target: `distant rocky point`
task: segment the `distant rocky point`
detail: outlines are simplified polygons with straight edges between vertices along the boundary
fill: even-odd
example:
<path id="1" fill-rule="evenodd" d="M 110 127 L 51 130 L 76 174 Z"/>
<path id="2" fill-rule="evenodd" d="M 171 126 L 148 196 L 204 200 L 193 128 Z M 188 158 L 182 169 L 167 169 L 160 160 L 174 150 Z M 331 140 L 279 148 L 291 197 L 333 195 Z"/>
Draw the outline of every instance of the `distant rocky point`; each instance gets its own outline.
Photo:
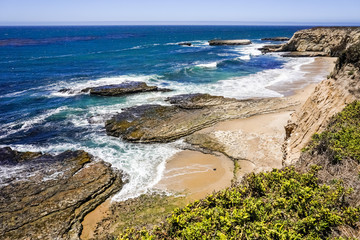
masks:
<path id="1" fill-rule="evenodd" d="M 314 28 L 297 31 L 287 44 L 286 43 L 277 48 L 269 48 L 262 52 L 296 52 L 295 57 L 304 56 L 325 56 L 338 57 L 345 50 L 350 46 L 354 44 L 359 41 L 360 37 L 360 27 L 318 27 Z M 292 56 L 288 54 L 284 56 Z"/>
<path id="2" fill-rule="evenodd" d="M 287 41 L 291 39 L 287 37 L 271 37 L 269 38 L 263 38 L 260 40 L 265 41 Z"/>
<path id="3" fill-rule="evenodd" d="M 240 39 L 238 40 L 211 40 L 209 41 L 209 45 L 213 46 L 222 45 L 249 45 L 253 43 L 249 40 L 244 39 Z"/>
<path id="4" fill-rule="evenodd" d="M 148 86 L 145 82 L 133 81 L 127 81 L 129 82 L 124 82 L 119 84 L 102 86 L 83 89 L 82 92 L 88 92 L 92 95 L 105 96 L 120 96 L 124 95 L 129 94 L 144 92 L 153 92 L 158 91 L 163 92 L 172 91 L 169 89 L 159 88 L 156 86 Z"/>
<path id="5" fill-rule="evenodd" d="M 122 179 L 122 173 L 111 168 L 110 164 L 100 161 L 94 161 L 91 155 L 83 151 L 67 151 L 55 156 L 33 152 L 19 152 L 8 147 L 0 149 L 0 166 L 16 174 L 0 177 L 0 239 L 78 239 L 82 229 L 81 223 L 85 215 L 94 209 L 113 194 L 121 190 L 124 183 Z"/>

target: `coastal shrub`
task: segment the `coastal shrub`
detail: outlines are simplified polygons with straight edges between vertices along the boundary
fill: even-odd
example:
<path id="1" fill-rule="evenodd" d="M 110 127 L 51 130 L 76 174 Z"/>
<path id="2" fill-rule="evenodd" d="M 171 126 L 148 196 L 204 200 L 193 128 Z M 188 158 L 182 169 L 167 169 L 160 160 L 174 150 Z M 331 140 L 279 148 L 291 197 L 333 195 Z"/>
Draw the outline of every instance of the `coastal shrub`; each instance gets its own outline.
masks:
<path id="1" fill-rule="evenodd" d="M 351 190 L 345 189 L 340 181 L 331 185 L 321 185 L 316 177 L 320 167 L 314 165 L 310 172 L 303 174 L 299 173 L 292 167 L 281 170 L 274 170 L 267 173 L 251 174 L 246 177 L 241 185 L 212 194 L 202 200 L 194 202 L 181 209 L 175 209 L 163 224 L 150 231 L 130 228 L 120 235 L 118 239 L 280 239 L 325 239 L 330 236 L 332 228 L 339 225 L 352 225 L 359 221 L 360 209 L 347 206 L 344 196 L 348 195 Z"/>
<path id="2" fill-rule="evenodd" d="M 350 104 L 341 112 L 332 117 L 325 131 L 320 134 L 313 134 L 312 141 L 308 147 L 312 152 L 316 151 L 321 154 L 326 153 L 329 157 L 329 158 L 335 162 L 339 162 L 345 158 L 350 158 L 356 160 L 360 162 L 360 101 L 355 101 Z"/>

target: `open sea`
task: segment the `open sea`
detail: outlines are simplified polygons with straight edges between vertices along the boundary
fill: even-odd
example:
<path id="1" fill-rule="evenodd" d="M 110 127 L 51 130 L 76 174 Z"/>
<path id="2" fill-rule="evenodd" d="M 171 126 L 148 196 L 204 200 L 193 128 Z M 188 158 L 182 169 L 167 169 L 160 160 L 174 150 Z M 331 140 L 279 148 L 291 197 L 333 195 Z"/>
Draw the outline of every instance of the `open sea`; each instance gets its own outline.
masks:
<path id="1" fill-rule="evenodd" d="M 163 100 L 168 96 L 187 93 L 207 93 L 242 99 L 252 97 L 278 97 L 283 95 L 267 87 L 288 85 L 302 77 L 301 65 L 313 62 L 313 58 L 283 58 L 278 54 L 263 55 L 257 49 L 268 42 L 261 41 L 260 38 L 282 36 L 291 37 L 295 31 L 310 27 L 291 26 L 81 26 L 63 27 L 0 27 L 0 147 L 8 146 L 21 151 L 40 151 L 54 154 L 67 150 L 84 150 L 122 170 L 128 174 L 129 182 L 114 198 L 118 200 L 124 200 L 152 190 L 153 186 L 160 180 L 165 167 L 166 160 L 180 150 L 181 140 L 167 144 L 137 144 L 125 142 L 118 138 L 106 136 L 104 124 L 113 114 L 121 112 L 123 108 L 144 104 L 168 104 Z M 149 84 L 175 90 L 167 93 L 146 93 L 117 97 L 95 97 L 80 91 L 85 88 L 120 83 L 126 81 L 143 81 Z M 246 46 L 208 46 L 208 39 L 249 39 L 254 43 Z M 0 168 L 0 185 L 2 176 L 16 175 L 16 169 Z M 178 42 L 190 41 L 192 46 L 179 46 Z M 73 89 L 73 93 L 62 93 L 58 91 L 65 88 Z"/>

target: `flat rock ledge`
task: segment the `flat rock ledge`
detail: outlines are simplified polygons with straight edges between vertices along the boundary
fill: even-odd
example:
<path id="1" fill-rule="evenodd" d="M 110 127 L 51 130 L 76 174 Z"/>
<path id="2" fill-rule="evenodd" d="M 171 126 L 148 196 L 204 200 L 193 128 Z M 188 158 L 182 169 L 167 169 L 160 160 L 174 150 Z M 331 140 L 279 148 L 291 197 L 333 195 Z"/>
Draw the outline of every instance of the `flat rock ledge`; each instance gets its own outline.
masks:
<path id="1" fill-rule="evenodd" d="M 244 39 L 240 39 L 238 40 L 212 40 L 208 41 L 210 46 L 227 45 L 249 45 L 253 43 L 249 40 Z"/>
<path id="2" fill-rule="evenodd" d="M 110 165 L 102 161 L 94 161 L 91 155 L 83 151 L 67 151 L 55 156 L 45 154 L 29 152 L 19 152 L 7 147 L 0 149 L 0 166 L 10 174 L 0 177 L 0 239 L 79 239 L 82 228 L 81 222 L 85 215 L 94 209 L 113 194 L 121 189 L 124 184 L 121 172 L 112 169 Z"/>
<path id="3" fill-rule="evenodd" d="M 265 41 L 288 41 L 291 39 L 287 37 L 271 37 L 269 38 L 263 38 L 260 40 Z"/>
<path id="4" fill-rule="evenodd" d="M 145 82 L 135 81 L 128 81 L 118 84 L 112 85 L 108 85 L 96 87 L 83 89 L 82 92 L 89 92 L 91 96 L 92 95 L 105 96 L 120 96 L 130 94 L 145 92 L 153 92 L 157 91 L 161 92 L 165 92 L 172 91 L 164 88 L 160 88 L 156 86 L 148 86 Z"/>
<path id="5" fill-rule="evenodd" d="M 214 96 L 207 94 L 188 94 L 171 97 L 167 99 L 172 105 L 168 106 L 158 105 L 144 105 L 123 109 L 123 112 L 116 115 L 106 122 L 105 127 L 108 135 L 116 137 L 121 137 L 126 141 L 147 143 L 154 142 L 170 142 L 207 127 L 211 126 L 220 121 L 239 118 L 245 118 L 257 114 L 271 112 L 289 107 L 289 104 L 284 99 L 280 98 L 252 99 L 240 100 L 218 96 Z"/>

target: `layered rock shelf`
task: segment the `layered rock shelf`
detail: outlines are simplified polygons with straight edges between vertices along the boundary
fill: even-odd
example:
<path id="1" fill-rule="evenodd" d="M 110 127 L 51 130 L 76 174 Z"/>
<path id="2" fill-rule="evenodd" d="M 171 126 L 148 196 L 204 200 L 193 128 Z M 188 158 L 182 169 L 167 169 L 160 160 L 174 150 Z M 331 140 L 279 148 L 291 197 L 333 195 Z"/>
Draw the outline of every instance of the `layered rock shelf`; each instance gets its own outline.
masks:
<path id="1" fill-rule="evenodd" d="M 6 168 L 10 174 L 1 178 L 0 191 L 0 239 L 78 239 L 82 228 L 81 222 L 85 215 L 94 209 L 113 194 L 121 189 L 124 184 L 122 180 L 122 173 L 111 168 L 110 164 L 100 161 L 94 161 L 93 157 L 84 151 L 68 151 L 55 156 L 31 152 L 20 152 L 7 148 L 0 148 L 0 164 L 2 168 Z"/>
<path id="2" fill-rule="evenodd" d="M 158 86 L 148 86 L 145 82 L 131 81 L 127 81 L 129 82 L 124 82 L 119 84 L 102 86 L 83 89 L 82 92 L 88 92 L 92 95 L 105 96 L 120 96 L 130 94 L 145 92 L 153 92 L 157 91 L 164 92 L 170 91 L 172 90 L 161 88 L 156 87 Z"/>
<path id="3" fill-rule="evenodd" d="M 169 98 L 168 101 L 172 104 L 171 106 L 153 105 L 145 105 L 128 108 L 124 110 L 107 121 L 105 126 L 107 134 L 111 136 L 120 137 L 128 141 L 137 142 L 169 142 L 190 134 L 196 131 L 212 125 L 220 121 L 237 118 L 243 118 L 262 113 L 270 112 L 287 107 L 289 103 L 280 98 L 254 99 L 240 100 L 218 96 L 212 96 L 208 94 L 190 94 L 186 95 L 180 95 Z"/>
<path id="4" fill-rule="evenodd" d="M 225 45 L 249 45 L 253 43 L 249 40 L 244 39 L 240 39 L 238 40 L 210 40 L 209 43 L 210 46 Z"/>

